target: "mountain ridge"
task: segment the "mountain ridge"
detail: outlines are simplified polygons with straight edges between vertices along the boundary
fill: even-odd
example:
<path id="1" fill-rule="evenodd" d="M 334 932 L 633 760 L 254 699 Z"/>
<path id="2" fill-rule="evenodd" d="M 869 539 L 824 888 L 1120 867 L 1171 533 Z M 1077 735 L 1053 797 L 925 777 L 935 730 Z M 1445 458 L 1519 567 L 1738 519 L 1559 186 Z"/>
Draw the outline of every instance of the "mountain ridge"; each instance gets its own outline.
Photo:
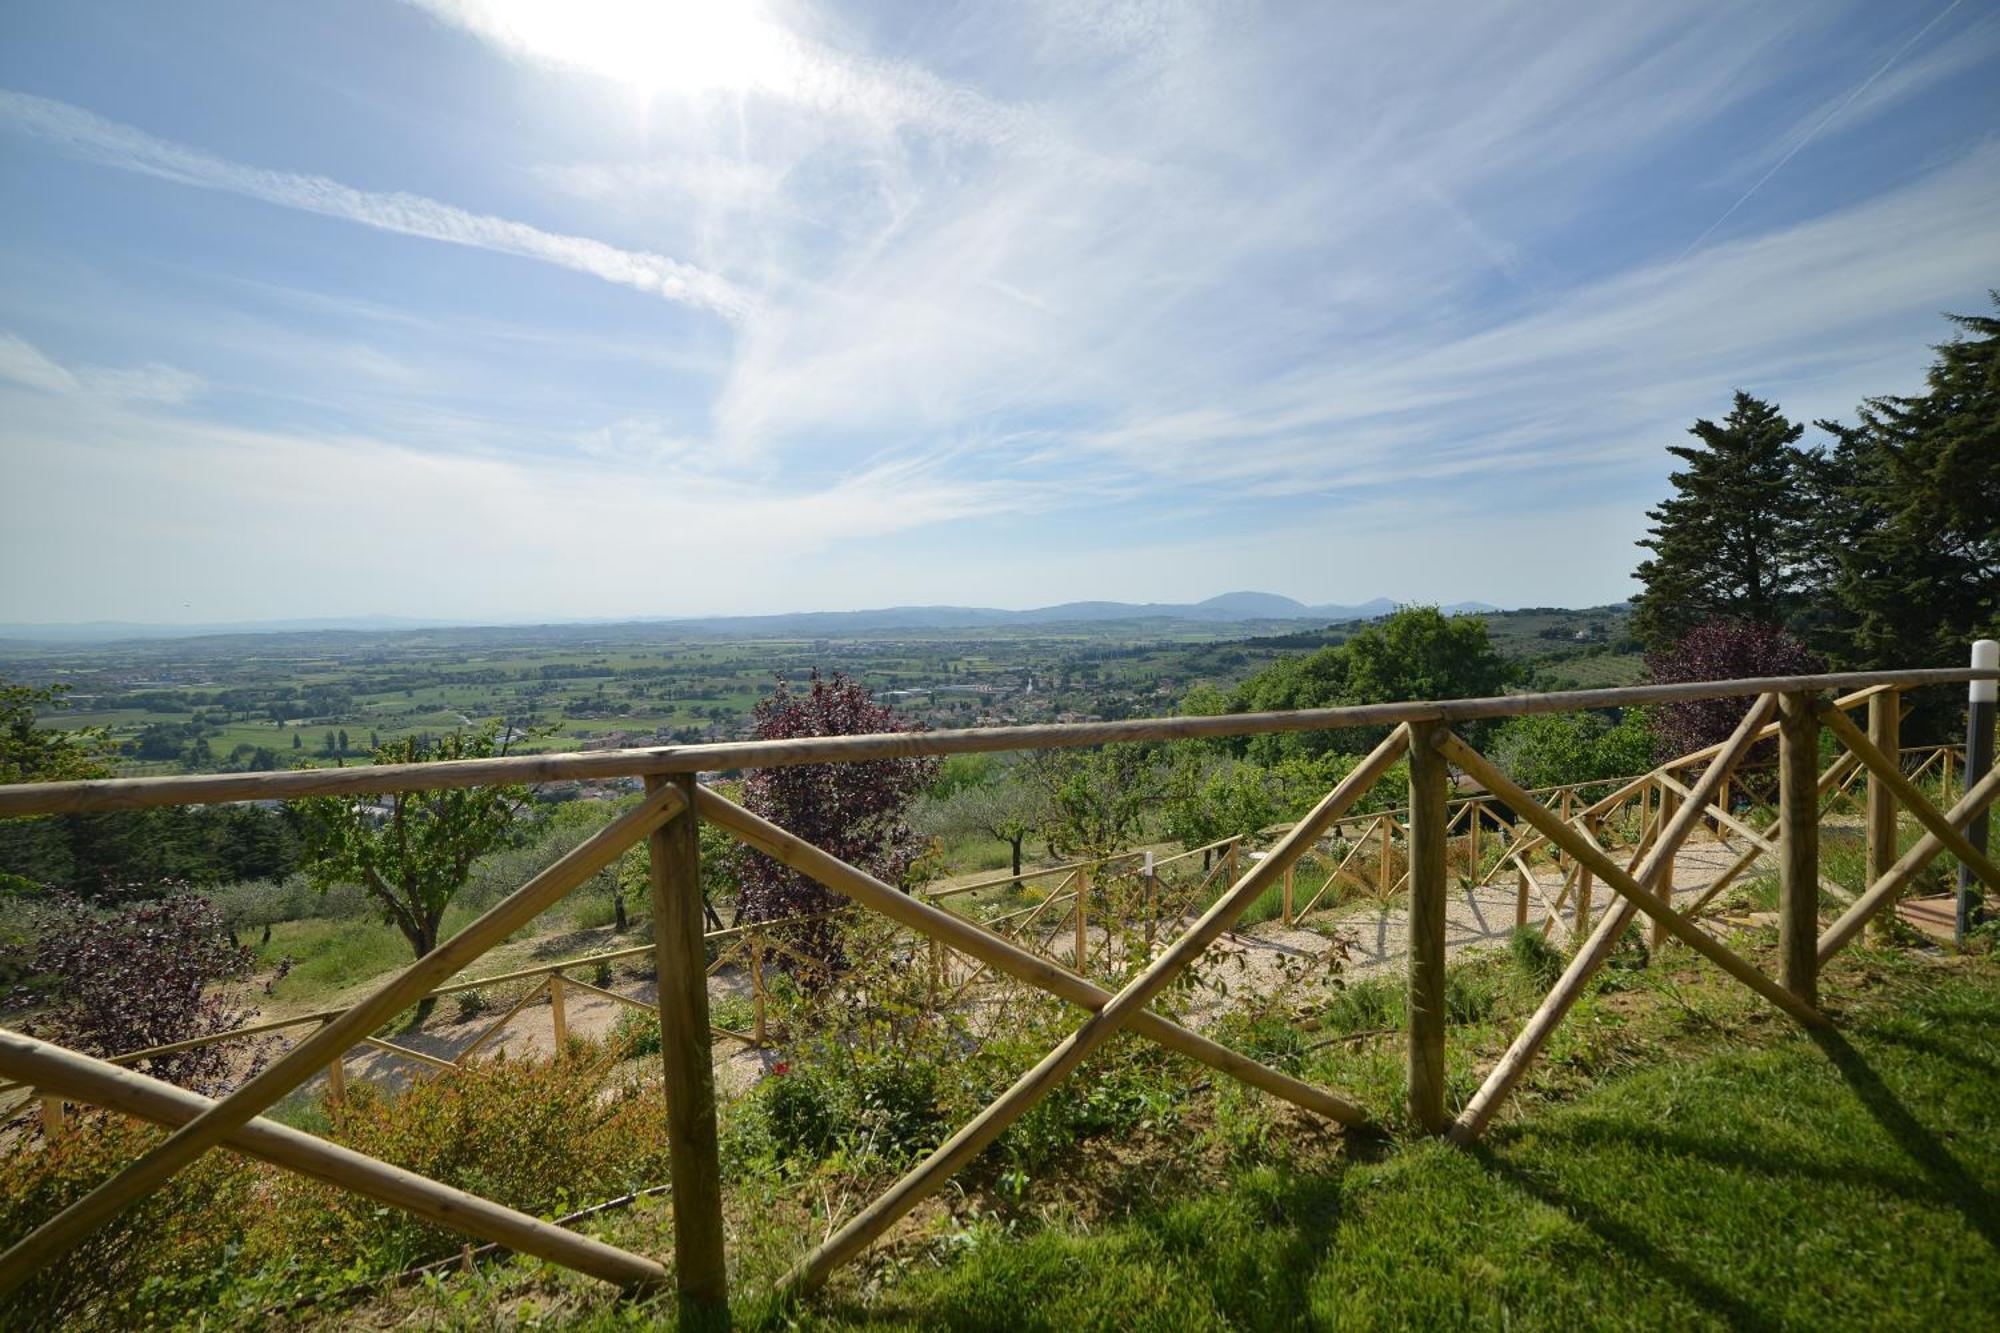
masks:
<path id="1" fill-rule="evenodd" d="M 92 643 L 237 635 L 353 631 L 397 632 L 427 629 L 534 628 L 652 624 L 704 632 L 740 632 L 769 634 L 852 633 L 873 630 L 943 629 L 1156 620 L 1222 624 L 1299 621 L 1329 624 L 1366 620 L 1389 614 L 1400 604 L 1382 596 L 1356 604 L 1307 604 L 1280 594 L 1243 590 L 1222 593 L 1198 602 L 1146 603 L 1092 600 L 1021 609 L 952 605 L 911 605 L 838 611 L 803 611 L 749 615 L 604 617 L 520 622 L 433 619 L 382 615 L 188 624 L 105 621 L 66 623 L 0 623 L 0 643 Z M 1458 602 L 1440 608 L 1450 615 L 1500 610 L 1482 602 Z"/>

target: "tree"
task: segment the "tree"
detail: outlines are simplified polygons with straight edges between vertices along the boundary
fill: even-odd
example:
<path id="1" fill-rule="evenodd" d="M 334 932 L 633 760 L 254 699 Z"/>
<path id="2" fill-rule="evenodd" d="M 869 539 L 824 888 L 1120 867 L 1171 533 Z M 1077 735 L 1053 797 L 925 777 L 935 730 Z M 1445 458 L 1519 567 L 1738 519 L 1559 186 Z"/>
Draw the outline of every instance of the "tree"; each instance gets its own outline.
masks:
<path id="1" fill-rule="evenodd" d="M 104 1056 L 176 1043 L 240 1027 L 257 1015 L 239 992 L 218 984 L 244 978 L 252 964 L 251 950 L 229 944 L 221 917 L 204 897 L 182 892 L 105 917 L 74 897 L 60 897 L 50 905 L 35 954 L 35 970 L 49 979 L 51 1008 L 36 1025 L 53 1040 L 88 1054 Z M 206 1095 L 220 1095 L 232 1085 L 234 1072 L 246 1076 L 256 1069 L 234 1070 L 244 1048 L 236 1043 L 189 1049 L 149 1058 L 135 1066 L 142 1072 Z"/>
<path id="2" fill-rule="evenodd" d="M 302 749 L 302 740 L 300 735 L 296 730 L 292 733 L 291 742 L 291 746 L 294 751 Z"/>
<path id="3" fill-rule="evenodd" d="M 1853 427 L 1821 421 L 1836 441 L 1819 472 L 1819 544 L 1829 557 L 1832 606 L 1815 636 L 1844 667 L 1878 668 L 1961 663 L 1969 640 L 2000 634 L 2000 319 L 1983 316 L 1950 316 L 1967 335 L 1937 346 L 1924 393 L 1910 397 L 1877 397 L 1864 402 Z"/>
<path id="4" fill-rule="evenodd" d="M 1012 777 L 992 777 L 985 781 L 955 787 L 943 796 L 929 795 L 916 809 L 912 820 L 922 831 L 938 837 L 981 835 L 1000 839 L 1010 845 L 1013 875 L 1021 874 L 1024 842 L 1044 818 L 1044 796 L 1033 783 Z"/>
<path id="5" fill-rule="evenodd" d="M 923 847 L 906 820 L 911 805 L 935 778 L 939 766 L 934 758 L 906 758 L 835 764 L 805 764 L 755 770 L 743 783 L 746 807 L 839 858 L 893 884 L 901 884 Z M 753 709 L 757 738 L 769 740 L 811 736 L 864 734 L 908 730 L 890 706 L 874 704 L 865 687 L 837 672 L 827 680 L 814 670 L 807 693 L 794 695 L 780 676 L 773 694 Z M 741 914 L 746 921 L 760 921 L 827 910 L 841 901 L 828 889 L 757 852 L 740 858 Z M 829 935 L 808 932 L 808 947 L 832 948 Z"/>
<path id="6" fill-rule="evenodd" d="M 1809 568 L 1811 503 L 1809 456 L 1796 447 L 1804 428 L 1785 419 L 1775 406 L 1738 390 L 1730 414 L 1719 424 L 1699 418 L 1690 429 L 1699 445 L 1668 447 L 1689 466 L 1670 475 L 1676 494 L 1647 513 L 1654 524 L 1638 545 L 1654 552 L 1635 572 L 1645 589 L 1635 598 L 1634 631 L 1651 652 L 1664 651 L 1695 625 L 1719 618 L 1778 628 L 1798 609 Z"/>
<path id="7" fill-rule="evenodd" d="M 93 729 L 71 732 L 38 726 L 40 712 L 65 708 L 69 686 L 62 684 L 41 687 L 13 684 L 0 677 L 0 783 L 74 780 L 104 776 L 107 770 L 95 757 L 104 740 L 101 732 Z"/>
<path id="8" fill-rule="evenodd" d="M 1299 657 L 1283 658 L 1239 686 L 1232 700 L 1232 711 L 1288 710 L 1383 702 L 1489 696 L 1501 692 L 1513 674 L 1492 645 L 1484 619 L 1476 616 L 1447 616 L 1434 606 L 1410 606 L 1359 630 L 1348 640 Z M 1339 730 L 1252 738 L 1245 748 L 1251 758 L 1268 765 L 1288 756 L 1362 752 L 1379 742 L 1384 733 L 1381 729 L 1344 728 Z M 1476 745 L 1483 728 L 1474 724 L 1464 729 Z"/>
<path id="9" fill-rule="evenodd" d="M 1615 721 L 1604 712 L 1534 714 L 1509 720 L 1500 730 L 1491 755 L 1507 775 L 1524 788 L 1534 789 L 1634 775 L 1648 771 L 1655 764 L 1653 728 L 1645 712 L 1634 709 Z"/>
<path id="10" fill-rule="evenodd" d="M 1714 620 L 1692 628 L 1669 650 L 1646 655 L 1649 674 L 1656 683 L 1673 683 L 1803 674 L 1824 670 L 1824 663 L 1790 632 L 1773 626 L 1742 621 Z M 1665 704 L 1654 710 L 1655 756 L 1661 762 L 1727 739 L 1740 722 L 1746 705 L 1740 697 Z M 1763 742 L 1745 758 L 1749 766 L 1763 765 L 1775 751 L 1775 742 Z"/>
<path id="11" fill-rule="evenodd" d="M 1041 831 L 1052 853 L 1059 856 L 1103 857 L 1126 847 L 1162 793 L 1160 766 L 1152 749 L 1143 745 L 1112 745 L 1093 750 L 1036 751 L 1024 762 L 1025 776 L 1039 789 L 1044 811 Z"/>
<path id="12" fill-rule="evenodd" d="M 298 803 L 305 832 L 309 880 L 322 892 L 338 884 L 359 883 L 387 923 L 396 926 L 419 958 L 436 948 L 445 909 L 470 878 L 475 860 L 505 838 L 528 797 L 524 786 L 393 792 L 372 808 L 342 797 L 314 798 Z M 474 734 L 456 733 L 437 739 L 416 737 L 390 742 L 376 753 L 377 764 L 430 762 L 489 757 L 497 751 L 496 728 Z"/>

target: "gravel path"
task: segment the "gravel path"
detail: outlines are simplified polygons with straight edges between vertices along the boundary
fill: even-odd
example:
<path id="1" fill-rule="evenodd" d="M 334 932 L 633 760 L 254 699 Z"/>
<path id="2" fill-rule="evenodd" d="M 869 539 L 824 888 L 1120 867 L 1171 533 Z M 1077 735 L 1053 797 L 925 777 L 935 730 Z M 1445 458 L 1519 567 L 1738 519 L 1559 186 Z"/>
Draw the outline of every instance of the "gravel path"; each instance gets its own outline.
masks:
<path id="1" fill-rule="evenodd" d="M 1354 903 L 1288 928 L 1273 921 L 1226 935 L 1209 952 L 1202 967 L 1227 982 L 1228 993 L 1196 1007 L 1196 1021 L 1210 1022 L 1247 993 L 1269 994 L 1306 968 L 1310 976 L 1322 973 L 1335 932 L 1349 944 L 1341 975 L 1350 978 L 1401 972 L 1408 952 L 1408 912 L 1401 894 L 1384 905 Z M 1449 954 L 1502 947 L 1516 922 L 1516 886 L 1506 881 L 1477 887 L 1455 886 L 1448 904 L 1447 947 Z M 447 1061 L 461 1055 L 497 1018 L 511 998 L 472 1019 L 457 1021 L 454 1002 L 447 997 L 424 1028 L 395 1035 L 396 1043 Z M 1704 834 L 1689 839 L 1676 858 L 1674 898 L 1688 905 L 1734 861 L 1739 851 Z M 480 1048 L 482 1054 L 547 1055 L 555 1050 L 551 1007 L 544 996 L 526 1006 Z M 776 1051 L 751 1049 L 734 1039 L 718 1038 L 714 1048 L 719 1092 L 737 1092 L 755 1083 L 777 1058 Z M 608 1036 L 628 1006 L 571 987 L 566 993 L 566 1022 L 571 1033 L 593 1039 Z M 357 1046 L 346 1061 L 348 1080 L 404 1085 L 414 1073 L 439 1072 L 391 1053 Z M 1540 893 L 1529 894 L 1528 923 L 1542 924 L 1561 889 L 1561 875 L 1552 866 L 1535 867 Z M 710 977 L 711 1002 L 750 995 L 747 972 L 730 966 Z M 655 1001 L 656 985 L 620 963 L 610 989 L 646 1004 Z M 1049 943 L 1048 956 L 1065 961 L 1074 953 L 1073 933 L 1063 927 Z M 1568 903 L 1549 936 L 1567 949 L 1574 905 Z M 1593 921 L 1616 900 L 1616 895 L 1598 883 L 1593 892 Z M 1108 931 L 1092 928 L 1093 957 L 1115 946 Z M 956 978 L 970 976 L 970 960 L 957 959 Z M 324 1077 L 308 1087 L 316 1095 L 324 1092 Z M 1177 932 L 1162 928 L 1162 945 Z"/>

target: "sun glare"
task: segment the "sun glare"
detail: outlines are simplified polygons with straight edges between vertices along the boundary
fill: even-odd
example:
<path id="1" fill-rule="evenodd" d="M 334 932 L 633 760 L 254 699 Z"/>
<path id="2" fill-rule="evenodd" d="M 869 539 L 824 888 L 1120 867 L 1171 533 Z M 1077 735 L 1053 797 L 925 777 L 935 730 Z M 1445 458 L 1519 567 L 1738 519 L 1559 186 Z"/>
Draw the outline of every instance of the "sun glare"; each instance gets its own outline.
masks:
<path id="1" fill-rule="evenodd" d="M 677 0 L 470 0 L 461 7 L 475 24 L 500 37 L 524 55 L 593 72 L 653 93 L 735 92 L 781 88 L 799 78 L 799 44 L 756 5 L 729 0 L 690 3 Z"/>

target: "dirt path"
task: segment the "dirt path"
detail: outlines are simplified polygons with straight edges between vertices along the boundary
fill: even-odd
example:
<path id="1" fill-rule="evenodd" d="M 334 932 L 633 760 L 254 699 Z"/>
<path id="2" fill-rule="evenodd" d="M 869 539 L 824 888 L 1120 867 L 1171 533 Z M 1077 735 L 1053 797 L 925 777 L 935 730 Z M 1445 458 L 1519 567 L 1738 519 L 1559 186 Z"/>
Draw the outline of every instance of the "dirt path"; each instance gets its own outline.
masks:
<path id="1" fill-rule="evenodd" d="M 1403 898 L 1384 904 L 1354 903 L 1287 928 L 1273 921 L 1227 935 L 1210 950 L 1203 967 L 1227 981 L 1229 995 L 1197 1006 L 1196 1021 L 1211 1022 L 1246 993 L 1271 994 L 1293 976 L 1322 977 L 1335 932 L 1350 942 L 1341 973 L 1348 979 L 1400 972 L 1408 953 L 1409 917 Z M 1503 947 L 1515 924 L 1517 889 L 1511 882 L 1454 888 L 1447 908 L 1447 949 L 1450 954 Z M 458 1019 L 456 1004 L 447 996 L 424 1027 L 393 1036 L 397 1044 L 442 1060 L 457 1059 L 487 1031 L 513 1001 L 511 994 L 474 1018 Z M 526 1005 L 478 1047 L 481 1055 L 546 1056 L 555 1050 L 552 1010 L 545 995 Z M 1675 903 L 1688 905 L 1735 860 L 1740 851 L 1705 835 L 1691 838 L 1675 859 Z M 728 1095 L 750 1088 L 778 1058 L 777 1053 L 722 1036 L 714 1045 L 718 1091 Z M 443 1072 L 378 1048 L 356 1047 L 345 1062 L 347 1078 L 395 1085 Z M 570 1033 L 599 1041 L 610 1035 L 628 1006 L 572 987 L 566 991 L 565 1016 Z M 638 958 L 615 964 L 610 989 L 646 1005 L 656 1000 L 656 984 L 645 975 L 647 959 Z M 1562 874 L 1549 865 L 1535 867 L 1539 893 L 1529 893 L 1528 924 L 1542 925 L 1561 890 Z M 741 967 L 725 967 L 709 978 L 711 1003 L 750 998 L 749 978 Z M 540 941 L 527 952 L 549 959 L 584 943 L 603 948 L 603 942 L 565 937 L 560 942 Z M 1064 962 L 1074 955 L 1074 932 L 1062 927 L 1048 943 L 1048 956 Z M 1568 948 L 1575 904 L 1566 903 L 1549 936 L 1559 947 Z M 1097 926 L 1089 932 L 1093 958 L 1116 946 L 1111 933 Z M 1593 921 L 1617 901 L 1616 895 L 1599 883 L 1593 893 Z M 971 960 L 958 958 L 949 979 L 953 985 L 971 976 Z M 325 1077 L 307 1086 L 313 1096 L 325 1092 Z M 1159 937 L 1162 944 L 1179 932 L 1164 926 Z"/>

